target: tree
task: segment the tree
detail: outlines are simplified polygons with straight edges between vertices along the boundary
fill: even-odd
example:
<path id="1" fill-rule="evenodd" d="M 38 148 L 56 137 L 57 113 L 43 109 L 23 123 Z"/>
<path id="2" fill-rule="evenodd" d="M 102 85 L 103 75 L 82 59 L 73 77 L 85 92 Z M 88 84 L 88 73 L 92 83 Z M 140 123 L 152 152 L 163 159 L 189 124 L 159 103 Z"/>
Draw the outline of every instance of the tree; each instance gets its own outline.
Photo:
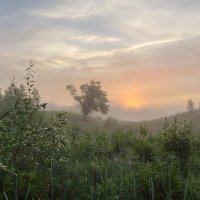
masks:
<path id="1" fill-rule="evenodd" d="M 193 103 L 192 99 L 189 99 L 187 103 L 187 110 L 189 111 L 193 111 L 194 109 L 194 101 Z"/>
<path id="2" fill-rule="evenodd" d="M 91 80 L 89 83 L 84 84 L 80 86 L 80 93 L 78 93 L 77 89 L 72 85 L 68 85 L 67 84 L 66 89 L 77 103 L 79 104 L 81 111 L 83 115 L 83 119 L 86 119 L 89 114 L 93 111 L 99 112 L 97 111 L 99 111 L 103 114 L 107 114 L 109 107 L 108 103 L 107 94 L 105 91 L 102 91 L 100 82 L 98 81 Z"/>
<path id="3" fill-rule="evenodd" d="M 26 86 L 22 84 L 21 83 L 18 87 L 15 80 L 15 78 L 13 78 L 9 86 L 2 92 L 0 88 L 0 115 L 11 110 L 14 106 L 16 104 L 20 105 L 22 108 L 24 105 L 24 100 L 28 98 L 29 94 L 28 93 L 32 94 L 31 95 L 30 103 L 33 105 L 39 105 L 40 103 L 40 98 L 39 91 L 34 87 L 33 86 L 33 82 L 30 82 L 29 85 L 31 86 L 31 90 Z"/>
<path id="4" fill-rule="evenodd" d="M 21 102 L 21 101 L 25 96 L 25 89 L 23 85 L 20 85 L 18 88 L 15 83 L 15 79 L 13 77 L 13 79 L 8 87 L 3 93 L 1 91 L 0 106 L 0 113 L 3 113 L 10 110 L 16 102 Z"/>

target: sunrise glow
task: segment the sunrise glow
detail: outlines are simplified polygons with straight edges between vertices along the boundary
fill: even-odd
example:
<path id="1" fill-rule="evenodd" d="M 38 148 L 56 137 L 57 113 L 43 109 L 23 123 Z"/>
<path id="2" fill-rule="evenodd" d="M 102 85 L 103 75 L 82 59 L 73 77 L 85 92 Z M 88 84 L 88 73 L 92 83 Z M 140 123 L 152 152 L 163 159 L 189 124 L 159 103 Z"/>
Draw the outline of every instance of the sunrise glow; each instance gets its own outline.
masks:
<path id="1" fill-rule="evenodd" d="M 150 1 L 142 0 L 107 0 L 97 1 L 91 0 L 83 1 L 79 0 L 73 1 L 64 0 L 52 1 L 28 1 L 23 0 L 19 1 L 8 1 L 2 2 L 0 26 L 0 70 L 1 88 L 5 89 L 14 75 L 18 83 L 23 82 L 24 70 L 32 61 L 35 65 L 35 80 L 43 101 L 48 103 L 48 109 L 76 108 L 74 101 L 65 90 L 66 84 L 72 84 L 77 87 L 92 80 L 100 81 L 109 98 L 110 110 L 109 115 L 127 119 L 152 118 L 164 116 L 185 110 L 187 99 L 193 99 L 197 108 L 200 98 L 200 81 L 199 77 L 200 71 L 200 29 L 199 25 L 200 19 L 200 1 L 160 1 L 154 0 Z"/>
<path id="2" fill-rule="evenodd" d="M 128 109 L 132 108 L 133 109 L 141 109 L 144 105 L 143 100 L 138 98 L 130 97 L 128 97 L 121 101 L 121 105 L 125 108 Z"/>

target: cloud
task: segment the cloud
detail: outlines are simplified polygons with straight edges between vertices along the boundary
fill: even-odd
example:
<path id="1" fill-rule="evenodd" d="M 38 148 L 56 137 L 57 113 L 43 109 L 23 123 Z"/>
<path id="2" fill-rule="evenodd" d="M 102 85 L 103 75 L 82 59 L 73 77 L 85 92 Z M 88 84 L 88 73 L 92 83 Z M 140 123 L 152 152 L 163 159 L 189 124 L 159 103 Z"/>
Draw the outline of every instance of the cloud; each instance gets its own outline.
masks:
<path id="1" fill-rule="evenodd" d="M 0 10 L 0 61 L 0 75 L 2 88 L 9 82 L 9 78 L 15 75 L 21 81 L 24 68 L 33 60 L 37 68 L 37 82 L 44 100 L 63 106 L 73 103 L 67 95 L 65 89 L 65 84 L 72 83 L 77 86 L 92 79 L 101 80 L 109 94 L 111 104 L 116 105 L 120 104 L 122 98 L 142 98 L 145 107 L 149 107 L 163 105 L 162 113 L 170 107 L 183 108 L 188 96 L 198 102 L 198 92 L 200 85 L 199 77 L 200 49 L 199 25 L 200 19 L 200 1 L 178 0 L 174 1 L 166 0 L 159 1 L 155 0 L 111 0 L 91 0 L 87 1 L 81 0 L 34 0 L 20 0 L 13 1 L 9 0 L 2 3 Z"/>
<path id="2" fill-rule="evenodd" d="M 55 5 L 48 8 L 43 9 L 45 8 L 37 9 L 33 10 L 32 14 L 48 18 L 54 18 L 58 19 L 67 18 L 76 19 L 86 17 L 92 16 L 91 15 L 99 13 L 103 8 L 102 7 L 102 2 L 94 0 L 82 1 L 84 0 L 69 0 L 67 1 L 60 1 L 55 4 Z"/>

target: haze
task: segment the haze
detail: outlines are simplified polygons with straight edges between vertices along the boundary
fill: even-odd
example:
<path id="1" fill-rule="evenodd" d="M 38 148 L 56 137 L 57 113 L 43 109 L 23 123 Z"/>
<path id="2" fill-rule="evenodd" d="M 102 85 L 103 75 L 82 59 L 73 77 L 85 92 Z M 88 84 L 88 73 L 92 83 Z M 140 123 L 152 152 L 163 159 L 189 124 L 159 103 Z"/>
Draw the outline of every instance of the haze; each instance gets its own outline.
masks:
<path id="1" fill-rule="evenodd" d="M 12 76 L 16 76 L 18 84 L 22 81 L 24 70 L 31 60 L 35 65 L 37 86 L 44 102 L 48 102 L 50 108 L 60 108 L 74 105 L 73 101 L 64 89 L 67 84 L 73 84 L 77 86 L 92 79 L 101 81 L 103 89 L 107 91 L 111 106 L 111 110 L 109 114 L 120 119 L 133 120 L 150 119 L 164 116 L 185 110 L 187 99 L 193 99 L 197 107 L 200 100 L 200 25 L 200 1 L 196 0 L 133 0 L 36 0 L 8 0 L 0 2 L 0 70 L 1 88 L 5 89 L 8 85 Z"/>

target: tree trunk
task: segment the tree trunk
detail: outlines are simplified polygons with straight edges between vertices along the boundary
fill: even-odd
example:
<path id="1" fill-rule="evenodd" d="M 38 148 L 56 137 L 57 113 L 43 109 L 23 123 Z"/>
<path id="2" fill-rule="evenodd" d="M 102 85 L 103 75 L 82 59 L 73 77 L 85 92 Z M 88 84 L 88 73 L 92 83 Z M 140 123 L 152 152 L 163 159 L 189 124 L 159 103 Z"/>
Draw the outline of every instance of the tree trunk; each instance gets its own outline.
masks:
<path id="1" fill-rule="evenodd" d="M 83 113 L 83 121 L 87 121 L 87 116 L 89 115 L 87 113 Z"/>

